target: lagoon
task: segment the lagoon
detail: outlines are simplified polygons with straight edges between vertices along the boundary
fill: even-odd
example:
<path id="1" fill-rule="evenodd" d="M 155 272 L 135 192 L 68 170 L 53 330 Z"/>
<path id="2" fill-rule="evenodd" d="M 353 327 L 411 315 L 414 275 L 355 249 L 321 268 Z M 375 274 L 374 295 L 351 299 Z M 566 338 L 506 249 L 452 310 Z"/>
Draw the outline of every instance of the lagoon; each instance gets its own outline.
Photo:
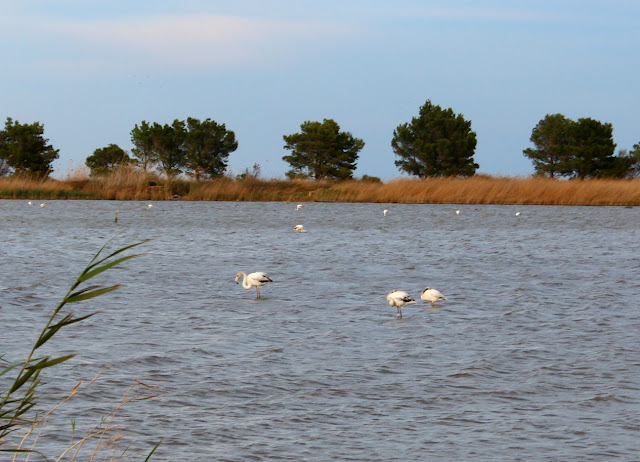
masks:
<path id="1" fill-rule="evenodd" d="M 45 376 L 47 397 L 68 394 L 79 379 L 90 379 L 107 363 L 111 367 L 87 392 L 75 398 L 40 441 L 52 456 L 68 445 L 71 418 L 80 430 L 112 408 L 135 379 L 155 385 L 162 396 L 124 407 L 120 415 L 133 453 L 147 453 L 160 438 L 165 439 L 151 460 L 298 461 L 354 460 L 633 461 L 640 452 L 640 353 L 637 346 L 640 329 L 640 208 L 616 207 L 307 203 L 298 211 L 292 202 L 155 202 L 152 209 L 137 201 L 46 201 L 46 207 L 28 206 L 26 200 L 0 200 L 3 229 L 0 293 L 0 352 L 17 361 L 27 351 L 49 314 L 96 251 L 115 235 L 115 246 L 152 238 L 138 249 L 147 254 L 105 274 L 99 283 L 122 283 L 121 290 L 73 307 L 79 314 L 99 309 L 99 314 L 68 330 L 49 344 L 50 353 L 79 355 Z M 236 272 L 266 271 L 275 282 L 262 288 L 262 300 L 233 282 Z M 393 288 L 408 291 L 419 303 L 404 308 L 401 321 L 383 297 Z M 449 299 L 433 308 L 418 299 L 425 286 L 436 287 Z M 308 233 L 293 232 L 295 224 L 303 224 Z"/>

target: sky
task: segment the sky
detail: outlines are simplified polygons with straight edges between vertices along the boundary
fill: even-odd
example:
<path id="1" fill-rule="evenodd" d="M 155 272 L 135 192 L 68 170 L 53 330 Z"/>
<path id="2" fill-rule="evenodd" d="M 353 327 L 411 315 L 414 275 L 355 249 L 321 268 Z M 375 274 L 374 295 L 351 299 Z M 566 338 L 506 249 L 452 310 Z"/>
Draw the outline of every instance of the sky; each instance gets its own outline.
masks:
<path id="1" fill-rule="evenodd" d="M 0 0 L 0 41 L 4 52 L 0 72 L 0 123 L 9 117 L 21 123 L 41 122 L 45 137 L 59 152 L 53 177 L 62 177 L 80 166 L 97 149 L 112 144 L 131 150 L 130 131 L 142 121 L 164 123 L 189 117 L 214 120 L 235 133 L 240 147 L 228 157 L 231 174 L 238 174 L 258 163 L 264 178 L 282 178 L 290 166 L 281 159 L 287 154 L 282 136 L 299 132 L 302 122 L 334 119 L 343 130 L 365 141 L 354 176 L 371 175 L 387 181 L 401 176 L 390 144 L 396 126 L 412 121 L 427 100 L 468 119 L 478 141 L 474 157 L 479 173 L 500 176 L 525 176 L 533 173 L 532 163 L 521 152 L 530 146 L 531 129 L 547 114 L 560 113 L 572 119 L 587 117 L 612 124 L 617 149 L 631 149 L 640 139 L 640 0 L 439 1 L 417 0 L 135 0 L 24 0 Z"/>

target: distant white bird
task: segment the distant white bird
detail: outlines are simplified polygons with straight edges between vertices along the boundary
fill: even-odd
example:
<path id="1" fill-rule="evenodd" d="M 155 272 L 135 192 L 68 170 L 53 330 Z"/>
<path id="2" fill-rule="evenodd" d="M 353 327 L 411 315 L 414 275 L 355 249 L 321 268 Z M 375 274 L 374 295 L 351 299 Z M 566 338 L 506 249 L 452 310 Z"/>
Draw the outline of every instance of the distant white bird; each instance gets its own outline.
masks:
<path id="1" fill-rule="evenodd" d="M 460 210 L 456 210 L 455 214 L 456 212 L 456 215 L 458 215 L 460 214 Z"/>
<path id="2" fill-rule="evenodd" d="M 388 210 L 386 209 L 384 210 L 383 211 L 383 216 L 386 216 L 388 212 Z"/>
<path id="3" fill-rule="evenodd" d="M 295 225 L 293 229 L 294 229 L 294 231 L 302 233 L 305 233 L 306 231 L 303 226 L 302 224 L 297 224 L 299 225 Z"/>
<path id="4" fill-rule="evenodd" d="M 397 307 L 397 315 L 398 319 L 402 319 L 402 312 L 401 307 L 406 305 L 415 304 L 415 300 L 409 296 L 406 292 L 394 289 L 387 294 L 386 298 L 390 305 Z"/>
<path id="5" fill-rule="evenodd" d="M 32 202 L 30 201 L 29 200 L 28 205 L 32 205 Z"/>
<path id="6" fill-rule="evenodd" d="M 434 306 L 435 302 L 442 300 L 447 300 L 447 298 L 442 295 L 438 290 L 428 287 L 421 293 L 421 299 L 431 303 L 432 306 Z"/>
<path id="7" fill-rule="evenodd" d="M 148 204 L 147 208 L 148 207 L 149 208 L 153 208 L 153 204 Z"/>
<path id="8" fill-rule="evenodd" d="M 296 210 L 300 210 L 303 206 L 302 204 L 298 204 L 295 209 Z"/>
<path id="9" fill-rule="evenodd" d="M 241 277 L 245 277 L 242 282 L 242 287 L 248 290 L 252 287 L 256 287 L 256 299 L 261 298 L 260 293 L 259 287 L 265 285 L 266 283 L 273 282 L 264 272 L 256 272 L 248 274 L 242 272 L 238 272 L 235 278 L 235 282 L 238 283 L 238 281 Z"/>
<path id="10" fill-rule="evenodd" d="M 40 205 L 41 208 L 44 208 L 46 206 L 44 205 L 46 204 L 42 203 Z"/>
<path id="11" fill-rule="evenodd" d="M 515 213 L 515 216 L 520 216 L 521 211 L 520 213 L 519 211 Z"/>

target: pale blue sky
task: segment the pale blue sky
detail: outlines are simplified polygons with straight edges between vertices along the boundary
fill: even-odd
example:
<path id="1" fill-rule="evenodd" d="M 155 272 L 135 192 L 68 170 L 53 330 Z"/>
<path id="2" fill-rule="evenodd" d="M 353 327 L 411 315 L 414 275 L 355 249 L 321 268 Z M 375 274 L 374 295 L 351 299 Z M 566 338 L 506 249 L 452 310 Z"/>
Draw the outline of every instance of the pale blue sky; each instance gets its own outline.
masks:
<path id="1" fill-rule="evenodd" d="M 283 135 L 298 132 L 303 121 L 330 118 L 365 143 L 355 175 L 375 175 L 387 180 L 400 176 L 390 144 L 394 128 L 414 117 L 427 99 L 470 120 L 479 140 L 474 158 L 480 166 L 479 173 L 514 176 L 532 174 L 531 162 L 522 156 L 534 125 L 548 113 L 561 113 L 571 118 L 589 117 L 613 124 L 617 149 L 628 149 L 640 141 L 640 1 L 609 0 L 497 1 L 340 0 L 308 1 L 193 0 L 29 1 L 0 0 L 0 36 L 4 57 L 0 72 L 0 122 L 11 116 L 22 123 L 41 122 L 50 141 L 60 152 L 55 177 L 80 164 L 96 149 L 114 143 L 129 151 L 131 129 L 142 120 L 165 123 L 189 117 L 210 118 L 234 130 L 240 146 L 230 157 L 230 169 L 236 174 L 258 162 L 265 177 L 283 177 L 288 165 L 283 160 Z"/>

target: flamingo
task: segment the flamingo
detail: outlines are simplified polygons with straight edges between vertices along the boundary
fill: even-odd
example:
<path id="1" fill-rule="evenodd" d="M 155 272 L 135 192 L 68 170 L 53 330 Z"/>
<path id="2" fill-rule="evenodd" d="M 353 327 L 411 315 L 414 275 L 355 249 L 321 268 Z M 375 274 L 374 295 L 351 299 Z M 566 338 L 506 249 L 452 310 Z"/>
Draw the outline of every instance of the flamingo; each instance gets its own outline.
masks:
<path id="1" fill-rule="evenodd" d="M 32 202 L 30 201 L 29 200 L 28 205 L 32 205 Z"/>
<path id="2" fill-rule="evenodd" d="M 383 216 L 386 216 L 388 212 L 388 210 L 386 209 L 384 210 L 383 211 Z"/>
<path id="3" fill-rule="evenodd" d="M 515 216 L 520 216 L 521 211 L 520 213 L 519 211 L 515 213 Z"/>
<path id="4" fill-rule="evenodd" d="M 455 214 L 456 212 L 456 215 L 458 215 L 460 214 L 460 210 L 456 210 Z"/>
<path id="5" fill-rule="evenodd" d="M 296 210 L 300 210 L 303 206 L 302 204 L 298 204 L 295 209 Z"/>
<path id="6" fill-rule="evenodd" d="M 431 306 L 434 306 L 435 302 L 442 300 L 447 300 L 447 298 L 442 295 L 438 290 L 428 287 L 421 293 L 421 299 L 431 303 Z"/>
<path id="7" fill-rule="evenodd" d="M 153 204 L 148 204 L 147 208 L 148 207 L 149 208 L 153 208 Z"/>
<path id="8" fill-rule="evenodd" d="M 407 305 L 414 304 L 417 302 L 412 298 L 405 292 L 394 289 L 387 294 L 386 298 L 390 305 L 391 306 L 397 306 L 397 315 L 398 319 L 402 319 L 402 312 L 401 307 Z"/>
<path id="9" fill-rule="evenodd" d="M 305 233 L 306 231 L 303 226 L 302 224 L 297 224 L 299 225 L 295 225 L 293 229 L 294 229 L 294 231 L 302 233 Z"/>
<path id="10" fill-rule="evenodd" d="M 265 285 L 266 283 L 273 282 L 264 272 L 256 272 L 248 274 L 242 272 L 238 272 L 235 278 L 235 282 L 238 283 L 239 278 L 244 277 L 242 284 L 242 288 L 249 290 L 253 286 L 255 286 L 257 295 L 256 298 L 257 299 L 261 298 L 260 293 L 259 287 Z"/>
<path id="11" fill-rule="evenodd" d="M 44 208 L 46 206 L 44 205 L 46 204 L 42 203 L 40 205 L 41 208 Z"/>

